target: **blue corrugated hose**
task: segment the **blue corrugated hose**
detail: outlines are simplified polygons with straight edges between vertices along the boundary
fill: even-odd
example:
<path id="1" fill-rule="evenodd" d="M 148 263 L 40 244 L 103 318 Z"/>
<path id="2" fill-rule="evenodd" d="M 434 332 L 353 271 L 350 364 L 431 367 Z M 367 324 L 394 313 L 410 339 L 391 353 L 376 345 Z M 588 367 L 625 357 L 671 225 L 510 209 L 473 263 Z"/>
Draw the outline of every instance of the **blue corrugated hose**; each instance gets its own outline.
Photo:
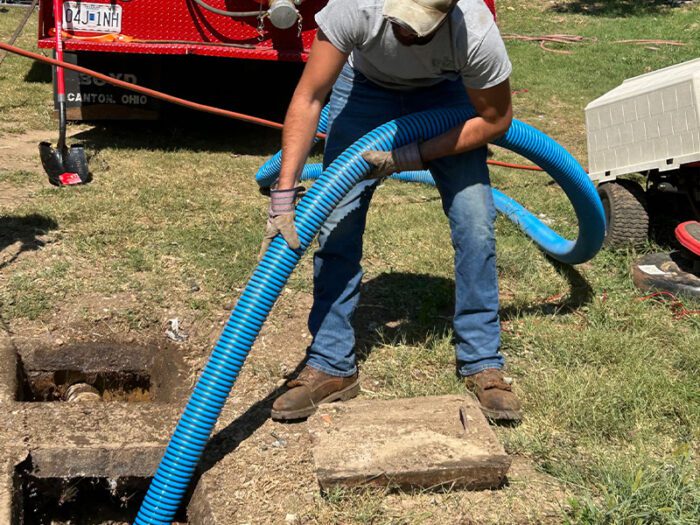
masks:
<path id="1" fill-rule="evenodd" d="M 436 110 L 412 115 L 386 123 L 361 138 L 345 151 L 323 172 L 298 204 L 295 222 L 301 244 L 300 250 L 292 250 L 280 236 L 276 237 L 254 271 L 216 344 L 179 421 L 135 521 L 137 525 L 165 525 L 171 523 L 187 489 L 201 455 L 239 372 L 273 305 L 300 258 L 332 211 L 355 184 L 362 180 L 371 166 L 361 158 L 361 152 L 372 149 L 387 151 L 416 140 L 424 140 L 439 134 L 474 116 L 470 110 Z M 605 229 L 603 208 L 597 193 L 584 171 L 571 155 L 542 133 L 520 122 L 514 122 L 506 135 L 494 143 L 520 153 L 542 167 L 554 177 L 572 201 L 579 223 L 579 238 L 574 242 L 561 238 L 518 204 L 499 192 L 495 194 L 498 209 L 509 216 L 549 254 L 565 263 L 580 263 L 592 258 L 602 245 Z M 276 155 L 260 172 L 258 180 L 263 186 L 272 184 L 278 173 L 280 156 Z M 429 173 L 414 172 L 395 176 L 399 179 L 429 181 Z M 307 177 L 318 175 L 320 168 L 310 167 L 305 170 Z M 320 123 L 323 128 L 328 114 L 324 112 Z"/>
<path id="2" fill-rule="evenodd" d="M 571 155 L 551 138 L 525 123 L 515 120 L 507 134 L 493 143 L 516 152 L 537 164 L 550 174 L 559 184 L 572 202 L 579 224 L 579 235 L 576 242 L 563 238 L 515 200 L 496 189 L 492 189 L 496 209 L 520 227 L 542 250 L 555 259 L 568 264 L 579 264 L 592 258 L 600 248 L 604 235 L 604 214 L 600 200 L 594 187 L 585 171 Z M 261 187 L 270 187 L 277 179 L 281 166 L 281 152 L 278 152 L 259 169 L 255 179 Z M 391 176 L 394 180 L 435 185 L 433 178 L 428 170 L 397 173 Z M 302 180 L 318 179 L 322 172 L 322 165 L 310 164 L 303 167 Z M 321 114 L 317 133 L 327 132 L 328 105 Z"/>

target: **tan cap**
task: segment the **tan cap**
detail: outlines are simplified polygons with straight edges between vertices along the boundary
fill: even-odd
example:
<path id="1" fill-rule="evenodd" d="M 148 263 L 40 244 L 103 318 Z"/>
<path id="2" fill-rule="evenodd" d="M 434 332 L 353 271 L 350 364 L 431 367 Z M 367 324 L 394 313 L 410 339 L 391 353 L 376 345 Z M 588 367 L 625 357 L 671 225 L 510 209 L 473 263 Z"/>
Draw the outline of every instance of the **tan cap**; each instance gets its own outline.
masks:
<path id="1" fill-rule="evenodd" d="M 383 16 L 390 21 L 394 21 L 411 29 L 417 36 L 421 37 L 429 35 L 435 31 L 439 27 L 458 0 L 385 0 L 383 11 Z"/>

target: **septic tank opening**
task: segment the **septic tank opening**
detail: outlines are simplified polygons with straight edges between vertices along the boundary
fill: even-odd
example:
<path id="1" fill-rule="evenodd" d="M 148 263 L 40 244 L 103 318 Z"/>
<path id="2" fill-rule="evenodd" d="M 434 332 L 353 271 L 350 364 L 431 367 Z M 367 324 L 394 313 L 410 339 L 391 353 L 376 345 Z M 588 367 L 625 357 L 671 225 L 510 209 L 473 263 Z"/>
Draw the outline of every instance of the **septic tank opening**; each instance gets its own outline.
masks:
<path id="1" fill-rule="evenodd" d="M 33 475 L 30 461 L 25 461 L 16 468 L 14 478 L 15 496 L 12 525 L 127 525 L 133 523 L 149 485 L 151 478 L 126 476 L 113 478 L 101 477 L 54 477 L 44 478 Z M 175 523 L 186 524 L 186 517 L 183 513 L 175 518 Z"/>
<path id="2" fill-rule="evenodd" d="M 18 350 L 17 385 L 16 400 L 26 402 L 63 401 L 120 401 L 124 402 L 173 401 L 183 392 L 183 364 L 175 348 L 130 346 L 113 343 L 67 345 L 59 348 L 31 348 Z"/>

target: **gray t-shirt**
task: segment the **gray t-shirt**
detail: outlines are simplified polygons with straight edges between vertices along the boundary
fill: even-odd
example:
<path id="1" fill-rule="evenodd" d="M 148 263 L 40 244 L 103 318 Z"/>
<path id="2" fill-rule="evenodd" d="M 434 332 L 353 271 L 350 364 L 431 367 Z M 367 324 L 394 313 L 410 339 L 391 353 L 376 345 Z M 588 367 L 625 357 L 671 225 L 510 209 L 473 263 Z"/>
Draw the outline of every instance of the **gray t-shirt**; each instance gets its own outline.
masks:
<path id="1" fill-rule="evenodd" d="M 455 80 L 461 77 L 466 88 L 485 89 L 505 81 L 510 75 L 512 67 L 503 42 L 493 17 L 483 0 L 460 0 L 448 19 L 440 28 L 431 42 L 425 45 L 404 46 L 397 41 L 389 24 L 382 16 L 383 0 L 330 0 L 326 7 L 316 14 L 316 22 L 331 43 L 342 52 L 350 54 L 349 63 L 373 82 L 391 89 L 409 89 L 434 85 L 445 79 Z"/>

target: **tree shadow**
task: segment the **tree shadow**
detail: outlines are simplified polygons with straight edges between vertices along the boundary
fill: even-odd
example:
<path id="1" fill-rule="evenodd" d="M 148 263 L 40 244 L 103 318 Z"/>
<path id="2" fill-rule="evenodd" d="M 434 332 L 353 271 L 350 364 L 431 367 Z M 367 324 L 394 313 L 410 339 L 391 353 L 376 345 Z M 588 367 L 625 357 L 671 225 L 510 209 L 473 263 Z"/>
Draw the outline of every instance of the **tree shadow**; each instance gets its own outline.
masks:
<path id="1" fill-rule="evenodd" d="M 8 260 L 0 263 L 0 270 L 10 265 L 18 258 L 20 254 L 29 251 L 35 251 L 45 246 L 45 242 L 37 237 L 44 235 L 50 231 L 58 228 L 58 223 L 53 219 L 44 215 L 34 214 L 23 216 L 4 216 L 0 217 L 0 252 L 17 242 L 21 243 L 19 250 Z"/>
<path id="2" fill-rule="evenodd" d="M 558 2 L 551 7 L 552 10 L 558 13 L 581 14 L 594 16 L 617 17 L 622 17 L 646 15 L 653 15 L 671 8 L 678 7 L 690 2 L 687 0 L 574 0 L 567 2 Z"/>

